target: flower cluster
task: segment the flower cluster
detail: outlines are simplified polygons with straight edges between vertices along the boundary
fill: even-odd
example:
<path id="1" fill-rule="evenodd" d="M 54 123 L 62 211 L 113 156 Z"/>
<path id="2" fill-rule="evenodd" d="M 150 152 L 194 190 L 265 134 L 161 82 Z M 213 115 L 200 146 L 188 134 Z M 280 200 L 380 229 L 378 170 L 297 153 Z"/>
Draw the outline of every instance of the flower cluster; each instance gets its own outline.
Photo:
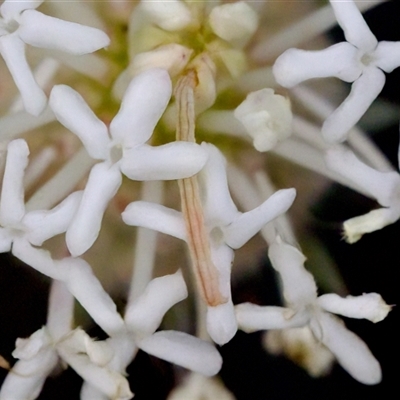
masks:
<path id="1" fill-rule="evenodd" d="M 347 41 L 316 51 L 282 48 L 274 64 L 263 65 L 260 48 L 270 45 L 260 24 L 267 4 L 247 2 L 194 2 L 183 0 L 126 2 L 68 3 L 69 15 L 61 2 L 5 0 L 0 7 L 0 52 L 18 90 L 15 100 L 1 99 L 6 109 L 0 119 L 3 179 L 0 200 L 0 250 L 11 254 L 52 281 L 46 324 L 26 338 L 16 338 L 13 364 L 0 390 L 0 400 L 36 399 L 52 372 L 70 366 L 83 380 L 81 399 L 129 399 L 133 397 L 125 371 L 140 350 L 192 371 L 186 381 L 169 398 L 233 398 L 213 377 L 221 370 L 222 358 L 215 345 L 226 345 L 238 331 L 274 330 L 302 341 L 301 330 L 309 335 L 315 346 L 303 344 L 311 361 L 327 352 L 330 365 L 334 357 L 353 378 L 368 385 L 381 381 L 381 367 L 365 343 L 331 313 L 378 322 L 384 319 L 391 309 L 377 292 L 343 298 L 334 293 L 318 296 L 316 282 L 304 266 L 305 259 L 286 213 L 294 203 L 298 187 L 277 189 L 262 168 L 266 151 L 276 154 L 373 197 L 384 207 L 344 223 L 347 240 L 351 242 L 400 218 L 400 179 L 397 172 L 385 170 L 387 163 L 374 146 L 354 126 L 381 91 L 387 73 L 400 66 L 400 42 L 377 42 L 354 2 L 331 1 L 326 9 L 343 30 Z M 234 305 L 230 279 L 235 256 L 259 231 L 264 237 L 271 265 L 282 281 L 284 306 L 264 306 L 248 303 Z M 332 76 L 353 84 L 350 95 L 336 110 L 301 81 Z M 164 330 L 164 315 L 189 296 L 196 302 L 197 335 L 186 333 L 182 323 Z M 76 300 L 108 337 L 97 341 L 74 322 L 74 305 Z M 124 287 L 125 307 L 122 314 L 107 289 L 110 280 Z M 111 246 L 126 254 L 134 247 L 133 273 L 123 256 L 106 253 Z M 299 115 L 295 102 L 308 109 L 316 120 L 324 120 L 322 126 Z M 158 252 L 171 252 L 169 268 L 159 265 Z M 107 263 L 107 280 L 102 282 L 95 264 Z M 157 233 L 166 234 L 167 245 L 157 248 Z M 123 264 L 123 280 L 114 269 L 114 262 Z M 104 245 L 111 235 L 118 236 L 117 244 Z M 173 247 L 186 250 L 187 256 L 173 254 Z M 314 376 L 326 368 L 315 361 Z M 354 150 L 369 164 L 359 161 Z M 133 229 L 136 243 L 131 242 Z"/>

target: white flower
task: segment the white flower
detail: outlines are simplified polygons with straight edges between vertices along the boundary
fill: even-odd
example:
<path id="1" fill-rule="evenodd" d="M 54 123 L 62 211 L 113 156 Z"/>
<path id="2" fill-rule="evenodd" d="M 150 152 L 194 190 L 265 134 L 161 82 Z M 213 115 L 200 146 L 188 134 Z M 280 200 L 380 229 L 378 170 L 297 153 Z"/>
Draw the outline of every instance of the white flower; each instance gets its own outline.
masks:
<path id="1" fill-rule="evenodd" d="M 97 118 L 80 95 L 68 86 L 60 85 L 53 88 L 50 97 L 50 105 L 58 120 L 80 138 L 91 157 L 104 161 L 92 168 L 79 208 L 68 229 L 66 238 L 68 248 L 73 256 L 79 256 L 89 249 L 98 236 L 104 211 L 122 183 L 121 172 L 131 179 L 138 180 L 170 180 L 188 177 L 198 172 L 206 162 L 206 153 L 195 143 L 177 142 L 155 147 L 145 144 L 150 138 L 157 123 L 169 102 L 171 94 L 171 83 L 168 73 L 161 69 L 150 69 L 140 74 L 132 80 L 125 94 L 119 111 L 112 121 L 109 128 Z"/>
<path id="2" fill-rule="evenodd" d="M 253 138 L 254 147 L 259 151 L 264 152 L 272 149 L 281 141 L 285 140 L 290 136 L 292 128 L 292 114 L 289 100 L 282 96 L 276 95 L 272 89 L 263 89 L 258 91 L 250 93 L 247 97 L 234 111 L 234 115 L 244 126 L 249 136 Z"/>
<path id="3" fill-rule="evenodd" d="M 313 277 L 303 266 L 305 259 L 304 255 L 291 246 L 280 241 L 270 246 L 269 255 L 273 267 L 279 272 L 283 283 L 283 294 L 289 308 L 267 306 L 263 307 L 248 303 L 241 304 L 236 307 L 236 314 L 240 328 L 247 332 L 268 329 L 285 329 L 309 326 L 315 337 L 331 351 L 344 369 L 357 380 L 365 384 L 378 384 L 381 379 L 381 370 L 379 364 L 363 341 L 357 336 L 346 328 L 342 322 L 330 312 L 353 318 L 365 318 L 377 323 L 386 317 L 391 308 L 382 300 L 381 296 L 375 293 L 364 294 L 356 297 L 350 296 L 342 298 L 335 294 L 323 295 L 317 298 L 317 289 Z"/>
<path id="4" fill-rule="evenodd" d="M 201 285 L 207 285 L 207 280 L 216 278 L 218 282 L 219 296 L 223 298 L 224 302 L 218 305 L 208 305 L 207 320 L 207 328 L 212 339 L 217 343 L 222 345 L 228 342 L 236 333 L 237 327 L 230 290 L 230 276 L 234 253 L 233 249 L 239 249 L 266 224 L 288 209 L 291 205 L 295 196 L 295 189 L 290 189 L 278 191 L 260 206 L 250 212 L 242 213 L 238 211 L 230 195 L 226 178 L 225 159 L 215 146 L 203 142 L 202 146 L 209 154 L 208 162 L 199 175 L 203 199 L 204 220 L 208 234 L 209 249 L 216 274 L 215 278 L 211 271 L 201 271 L 205 276 L 200 277 Z M 181 213 L 163 206 L 141 201 L 130 203 L 122 215 L 124 222 L 130 225 L 148 227 L 184 240 L 188 241 L 184 218 Z"/>
<path id="5" fill-rule="evenodd" d="M 354 82 L 350 94 L 332 115 L 327 118 L 322 127 L 322 134 L 325 140 L 331 142 L 344 141 L 349 131 L 359 120 L 382 90 L 385 82 L 384 72 L 390 73 L 396 68 L 400 66 L 400 42 L 391 42 L 383 41 L 378 43 L 376 38 L 370 30 L 357 7 L 353 1 L 340 1 L 330 0 L 339 24 L 344 32 L 347 42 L 342 42 L 320 51 L 307 51 L 295 49 L 290 49 L 283 53 L 276 61 L 273 69 L 275 77 L 278 83 L 289 88 L 311 78 L 336 77 L 346 82 Z"/>
<path id="6" fill-rule="evenodd" d="M 25 57 L 25 44 L 47 49 L 54 49 L 64 51 L 71 54 L 81 55 L 93 52 L 107 46 L 110 41 L 107 35 L 98 29 L 81 25 L 45 15 L 35 10 L 44 0 L 21 1 L 5 0 L 0 7 L 0 51 L 21 94 L 26 111 L 37 116 L 45 109 L 47 100 L 44 93 L 35 80 Z"/>
<path id="7" fill-rule="evenodd" d="M 327 151 L 325 159 L 327 164 L 330 169 L 344 176 L 352 181 L 360 187 L 380 204 L 384 207 L 370 212 L 364 215 L 347 220 L 344 224 L 344 231 L 346 240 L 351 244 L 359 240 L 363 234 L 373 232 L 397 221 L 400 217 L 400 177 L 399 173 L 394 171 L 386 172 L 380 172 L 368 166 L 362 162 L 355 156 L 353 152 L 344 148 L 335 147 Z"/>
<path id="8" fill-rule="evenodd" d="M 12 251 L 15 256 L 19 248 L 24 247 L 30 248 L 35 252 L 40 251 L 31 246 L 41 246 L 43 242 L 61 233 L 65 232 L 77 208 L 83 192 L 77 192 L 73 193 L 57 206 L 51 210 L 38 210 L 27 212 L 25 210 L 23 181 L 24 171 L 28 163 L 29 148 L 23 138 L 9 142 L 5 170 L 0 200 L 0 252 Z"/>
<path id="9" fill-rule="evenodd" d="M 214 346 L 210 343 L 182 332 L 174 331 L 156 331 L 161 323 L 166 312 L 174 305 L 187 297 L 187 289 L 180 270 L 174 274 L 153 279 L 148 285 L 144 293 L 128 306 L 125 315 L 126 330 L 122 330 L 118 333 L 113 335 L 107 342 L 114 351 L 114 355 L 107 367 L 123 373 L 135 356 L 139 348 L 147 353 L 196 372 L 206 376 L 212 376 L 219 372 L 222 365 L 222 358 Z M 82 392 L 82 399 L 101 399 L 99 392 L 91 385 L 84 385 Z"/>

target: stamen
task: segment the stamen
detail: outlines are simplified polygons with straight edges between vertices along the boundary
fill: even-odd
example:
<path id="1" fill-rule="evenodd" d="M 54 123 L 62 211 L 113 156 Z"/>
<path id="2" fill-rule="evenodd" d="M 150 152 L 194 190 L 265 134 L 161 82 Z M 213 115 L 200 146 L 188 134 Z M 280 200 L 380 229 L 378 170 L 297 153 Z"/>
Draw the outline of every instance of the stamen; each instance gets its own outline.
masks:
<path id="1" fill-rule="evenodd" d="M 210 306 L 216 306 L 224 303 L 228 300 L 222 296 L 219 289 L 219 285 L 218 272 L 211 258 L 210 245 L 207 230 L 205 226 L 197 176 L 192 176 L 194 177 L 178 180 L 181 198 L 182 210 L 185 221 L 187 232 L 189 248 L 195 275 L 200 293 L 206 303 Z M 177 140 L 195 142 L 195 121 L 194 98 L 194 88 L 197 82 L 195 71 L 191 71 L 178 81 L 175 93 L 178 112 L 176 138 Z"/>

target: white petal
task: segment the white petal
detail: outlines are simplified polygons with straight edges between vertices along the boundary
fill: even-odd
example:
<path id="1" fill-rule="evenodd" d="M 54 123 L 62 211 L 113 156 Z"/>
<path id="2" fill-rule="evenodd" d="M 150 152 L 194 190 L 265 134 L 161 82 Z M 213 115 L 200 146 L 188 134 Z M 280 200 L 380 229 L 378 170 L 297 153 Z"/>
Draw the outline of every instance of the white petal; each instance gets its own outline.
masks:
<path id="1" fill-rule="evenodd" d="M 330 0 L 331 5 L 335 13 L 336 19 L 343 30 L 347 41 L 365 52 L 373 50 L 376 46 L 378 42 L 366 23 L 361 13 L 353 1 L 344 1 Z"/>
<path id="2" fill-rule="evenodd" d="M 205 164 L 207 159 L 207 155 L 201 147 L 195 143 L 181 142 L 173 142 L 161 146 L 153 147 L 148 145 L 144 145 L 125 151 L 121 163 L 121 171 L 129 178 L 135 180 L 170 180 L 188 178 L 199 172 Z"/>
<path id="3" fill-rule="evenodd" d="M 25 10 L 37 8 L 40 4 L 42 4 L 44 0 L 31 0 L 25 1 L 5 0 L 0 7 L 0 12 L 3 18 L 7 20 L 16 19 L 18 20 L 19 15 Z"/>
<path id="4" fill-rule="evenodd" d="M 284 52 L 276 61 L 273 67 L 273 73 L 276 80 L 280 85 L 285 87 L 290 88 L 306 80 L 314 78 L 336 77 L 347 82 L 352 82 L 358 78 L 362 71 L 362 65 L 358 58 L 358 50 L 353 46 L 345 42 L 333 45 L 326 49 L 317 51 L 308 51 L 296 49 L 290 49 Z"/>
<path id="5" fill-rule="evenodd" d="M 249 333 L 261 330 L 280 329 L 284 329 L 303 326 L 307 324 L 309 317 L 307 312 L 297 313 L 289 308 L 270 306 L 261 306 L 250 303 L 243 303 L 235 306 L 236 319 L 237 318 L 239 329 Z"/>
<path id="6" fill-rule="evenodd" d="M 275 193 L 270 197 L 261 205 L 253 210 L 240 215 L 240 216 L 227 227 L 223 229 L 225 242 L 234 249 L 237 249 L 241 247 L 266 225 L 266 224 L 285 212 L 289 209 L 295 199 L 296 193 L 296 189 L 284 189 Z"/>
<path id="7" fill-rule="evenodd" d="M 24 192 L 23 180 L 25 169 L 28 163 L 29 150 L 26 142 L 22 139 L 18 139 L 9 143 L 7 149 L 7 155 L 0 200 L 0 223 L 4 226 L 8 226 L 20 223 L 25 213 Z"/>
<path id="8" fill-rule="evenodd" d="M 57 268 L 62 271 L 63 276 L 61 280 L 65 283 L 68 289 L 74 296 L 77 300 L 93 319 L 107 334 L 111 335 L 120 332 L 124 330 L 124 323 L 122 318 L 117 311 L 115 303 L 103 288 L 98 280 L 95 276 L 89 264 L 82 259 L 66 258 L 60 261 L 56 261 Z"/>
<path id="9" fill-rule="evenodd" d="M 214 145 L 203 142 L 201 145 L 208 153 L 208 159 L 205 166 L 199 175 L 199 178 L 202 190 L 202 200 L 206 223 L 214 225 L 228 225 L 240 214 L 231 197 L 228 185 L 226 173 L 226 160 L 220 151 Z"/>
<path id="10" fill-rule="evenodd" d="M 317 295 L 317 289 L 313 276 L 304 268 L 305 256 L 294 247 L 284 243 L 273 243 L 269 249 L 269 257 L 273 266 L 280 274 L 283 284 L 283 294 L 286 301 L 295 308 L 298 308 L 315 302 Z"/>
<path id="11" fill-rule="evenodd" d="M 8 229 L 2 228 L 0 226 L 0 253 L 2 253 L 9 252 L 11 249 L 11 247 L 13 239 L 12 234 Z"/>
<path id="12" fill-rule="evenodd" d="M 23 224 L 28 228 L 27 239 L 34 245 L 41 246 L 43 242 L 57 235 L 66 231 L 77 209 L 82 197 L 83 191 L 75 192 L 70 195 L 56 207 L 51 210 L 43 210 L 33 211 L 26 214 L 23 220 Z"/>
<path id="13" fill-rule="evenodd" d="M 35 80 L 25 57 L 25 44 L 16 34 L 13 34 L 0 37 L 0 52 L 4 59 L 17 87 L 20 92 L 23 102 L 25 108 L 28 113 L 38 116 L 44 109 L 47 103 L 47 99 L 44 93 Z"/>
<path id="14" fill-rule="evenodd" d="M 343 141 L 351 128 L 356 124 L 380 93 L 385 83 L 385 75 L 381 70 L 375 67 L 364 68 L 363 73 L 352 85 L 350 94 L 334 113 L 329 116 L 324 123 L 321 132 L 325 140 L 329 142 L 336 142 Z"/>
<path id="15" fill-rule="evenodd" d="M 376 49 L 373 54 L 373 60 L 376 66 L 377 66 L 386 72 L 389 73 L 400 66 L 400 42 L 380 41 Z"/>
<path id="16" fill-rule="evenodd" d="M 389 207 L 394 203 L 394 199 L 400 187 L 400 175 L 396 172 L 380 172 L 366 165 L 357 158 L 353 152 L 342 147 L 334 147 L 327 151 L 325 158 L 328 168 L 340 174 L 354 182 L 362 188 L 374 198 L 383 206 Z"/>
<path id="17" fill-rule="evenodd" d="M 192 22 L 192 18 L 191 13 L 185 2 L 178 0 L 161 1 L 141 0 L 141 6 L 148 15 L 152 22 L 156 24 L 163 29 L 169 31 L 175 31 L 183 29 Z"/>
<path id="18" fill-rule="evenodd" d="M 98 29 L 67 21 L 45 15 L 35 10 L 28 10 L 22 13 L 20 20 L 21 25 L 18 30 L 18 34 L 24 42 L 36 47 L 58 50 L 77 55 L 81 55 L 94 52 L 109 45 L 110 40 L 106 34 Z"/>
<path id="19" fill-rule="evenodd" d="M 135 77 L 131 82 L 124 95 L 120 110 L 110 125 L 110 131 L 113 139 L 121 143 L 125 147 L 130 147 L 144 143 L 150 138 L 157 123 L 169 102 L 172 92 L 172 85 L 168 72 L 162 69 L 155 68 L 143 72 Z"/>
<path id="20" fill-rule="evenodd" d="M 118 166 L 109 167 L 108 163 L 100 163 L 93 167 L 86 185 L 80 205 L 66 233 L 66 240 L 68 248 L 73 256 L 78 256 L 84 253 L 90 248 L 97 238 L 101 227 L 102 218 L 109 201 L 113 198 L 121 184 L 122 178 Z"/>
<path id="21" fill-rule="evenodd" d="M 335 294 L 326 294 L 319 297 L 317 301 L 320 306 L 327 311 L 337 314 L 352 318 L 365 318 L 375 323 L 381 321 L 386 318 L 392 307 L 386 304 L 380 295 L 376 293 L 365 293 L 360 296 L 349 296 L 343 298 Z"/>
<path id="22" fill-rule="evenodd" d="M 364 384 L 378 384 L 381 380 L 381 369 L 379 363 L 374 357 L 365 343 L 356 335 L 345 327 L 342 321 L 327 313 L 321 312 L 316 319 L 312 322 L 310 326 L 316 338 L 322 342 L 335 356 L 340 365 L 355 379 Z"/>
<path id="23" fill-rule="evenodd" d="M 49 251 L 36 248 L 32 247 L 32 246 L 28 241 L 23 238 L 19 238 L 14 240 L 12 248 L 12 254 L 20 260 L 45 275 L 53 279 L 59 279 L 63 280 L 65 276 L 64 271 L 58 269 L 55 261 L 51 257 Z"/>
<path id="24" fill-rule="evenodd" d="M 187 242 L 186 228 L 182 213 L 158 204 L 141 201 L 137 201 L 129 204 L 122 214 L 122 218 L 125 223 L 132 226 L 138 226 L 150 229 L 176 237 Z"/>
<path id="25" fill-rule="evenodd" d="M 171 331 L 160 331 L 140 341 L 139 345 L 142 350 L 150 354 L 165 360 L 184 367 L 207 376 L 212 376 L 218 373 L 222 365 L 222 358 L 214 346 L 210 343 L 181 332 Z"/>
<path id="26" fill-rule="evenodd" d="M 175 274 L 161 277 L 153 279 L 148 285 L 142 295 L 127 308 L 125 316 L 125 320 L 128 328 L 140 337 L 149 335 L 155 332 L 159 326 L 165 314 L 172 306 L 186 298 L 188 294 L 185 282 L 182 275 L 182 273 L 179 269 Z"/>
<path id="27" fill-rule="evenodd" d="M 93 112 L 79 93 L 65 85 L 57 85 L 52 88 L 49 100 L 49 105 L 60 123 L 70 130 L 79 137 L 91 157 L 97 159 L 106 159 L 109 152 L 108 147 L 110 140 L 107 127 Z"/>
<path id="28" fill-rule="evenodd" d="M 227 302 L 214 307 L 208 306 L 207 309 L 206 321 L 207 327 L 207 331 L 214 342 L 221 346 L 229 342 L 235 335 L 238 328 L 233 304 L 231 298 Z"/>

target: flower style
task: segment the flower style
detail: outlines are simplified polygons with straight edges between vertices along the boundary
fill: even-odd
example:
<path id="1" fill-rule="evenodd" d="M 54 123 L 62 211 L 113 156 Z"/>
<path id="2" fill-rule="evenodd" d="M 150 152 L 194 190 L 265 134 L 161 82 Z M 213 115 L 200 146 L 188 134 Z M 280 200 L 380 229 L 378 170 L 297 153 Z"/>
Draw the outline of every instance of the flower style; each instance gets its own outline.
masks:
<path id="1" fill-rule="evenodd" d="M 350 243 L 355 243 L 366 233 L 371 233 L 397 221 L 400 217 L 400 177 L 399 173 L 394 171 L 386 172 L 380 172 L 368 166 L 359 160 L 352 151 L 344 148 L 333 148 L 328 150 L 325 158 L 327 164 L 330 169 L 348 178 L 363 189 L 375 199 L 384 207 L 370 212 L 364 215 L 352 218 L 344 222 L 344 231 L 346 240 Z"/>
<path id="2" fill-rule="evenodd" d="M 307 51 L 296 49 L 290 49 L 285 52 L 276 60 L 273 70 L 276 80 L 280 85 L 290 88 L 306 80 L 313 78 L 336 77 L 346 82 L 353 82 L 350 94 L 345 100 L 325 121 L 322 128 L 322 135 L 327 142 L 339 142 L 345 140 L 348 132 L 359 120 L 382 90 L 385 82 L 384 72 L 390 73 L 396 68 L 400 66 L 400 42 L 378 41 L 370 30 L 357 7 L 353 1 L 342 2 L 330 0 L 338 22 L 344 32 L 347 42 L 341 42 L 321 51 Z"/>
<path id="3" fill-rule="evenodd" d="M 202 146 L 209 155 L 207 163 L 199 175 L 201 188 L 204 216 L 210 249 L 211 259 L 216 270 L 217 286 L 224 302 L 218 305 L 208 305 L 207 318 L 207 326 L 208 332 L 213 340 L 220 345 L 227 343 L 236 333 L 237 327 L 230 290 L 230 276 L 234 253 L 233 249 L 239 249 L 266 224 L 288 209 L 294 200 L 296 190 L 288 189 L 279 191 L 257 208 L 247 213 L 242 213 L 238 211 L 230 195 L 226 178 L 225 159 L 215 146 L 203 142 Z M 194 233 L 186 231 L 184 219 L 182 213 L 159 205 L 141 201 L 129 204 L 122 215 L 124 222 L 129 225 L 146 227 L 188 241 L 188 235 Z M 211 284 L 211 282 L 201 282 L 202 287 Z"/>
<path id="4" fill-rule="evenodd" d="M 61 282 L 53 281 L 51 293 L 47 324 L 26 339 L 17 339 L 13 357 L 19 359 L 7 376 L 0 390 L 0 399 L 29 400 L 37 398 L 48 375 L 59 365 L 61 360 L 69 365 L 86 381 L 96 386 L 98 391 L 114 399 L 128 400 L 133 397 L 126 379 L 123 375 L 106 367 L 113 354 L 109 345 L 105 342 L 96 342 L 80 328 L 71 330 L 74 304 L 72 295 Z"/>
<path id="5" fill-rule="evenodd" d="M 106 341 L 114 351 L 114 355 L 107 367 L 123 374 L 126 368 L 134 358 L 139 348 L 147 353 L 206 376 L 213 376 L 220 370 L 222 363 L 221 356 L 212 344 L 182 332 L 172 331 L 156 331 L 160 324 L 166 312 L 174 305 L 187 297 L 187 289 L 180 270 L 174 274 L 153 279 L 148 285 L 144 293 L 128 306 L 125 313 L 126 330 L 118 332 Z M 93 385 L 86 383 L 82 390 L 82 399 L 103 399 L 100 392 Z"/>
<path id="6" fill-rule="evenodd" d="M 21 94 L 26 111 L 34 115 L 39 115 L 45 108 L 47 101 L 46 96 L 35 80 L 25 57 L 25 44 L 47 49 L 57 49 L 71 54 L 80 55 L 91 53 L 107 46 L 110 41 L 107 35 L 98 29 L 62 20 L 42 14 L 36 10 L 45 0 L 20 1 L 6 0 L 0 7 L 0 51 Z"/>
<path id="7" fill-rule="evenodd" d="M 97 118 L 79 94 L 67 86 L 63 85 L 55 86 L 50 94 L 50 105 L 58 120 L 80 138 L 91 157 L 103 161 L 92 168 L 79 208 L 68 229 L 66 239 L 68 248 L 73 256 L 79 256 L 91 247 L 98 235 L 106 206 L 117 191 L 122 182 L 121 172 L 131 179 L 138 180 L 169 180 L 189 177 L 198 172 L 206 162 L 206 153 L 195 143 L 176 142 L 156 147 L 145 144 L 150 138 L 157 123 L 164 111 L 171 97 L 171 83 L 168 73 L 161 69 L 152 69 L 142 73 L 132 80 L 125 94 L 119 111 L 108 128 L 102 121 Z"/>
<path id="8" fill-rule="evenodd" d="M 365 384 L 378 384 L 381 379 L 381 370 L 379 364 L 363 341 L 357 336 L 346 328 L 342 322 L 331 313 L 339 314 L 350 318 L 367 319 L 373 322 L 378 322 L 384 319 L 391 309 L 377 293 L 364 294 L 360 296 L 349 296 L 343 298 L 335 294 L 328 294 L 317 297 L 317 289 L 313 276 L 304 268 L 305 256 L 294 247 L 284 243 L 278 238 L 276 243 L 270 245 L 269 254 L 272 265 L 280 274 L 283 284 L 283 294 L 289 308 L 268 306 L 260 306 L 249 303 L 245 303 L 235 306 L 239 327 L 246 332 L 268 329 L 287 329 L 308 326 L 316 338 L 330 350 L 344 369 L 357 380 Z"/>

